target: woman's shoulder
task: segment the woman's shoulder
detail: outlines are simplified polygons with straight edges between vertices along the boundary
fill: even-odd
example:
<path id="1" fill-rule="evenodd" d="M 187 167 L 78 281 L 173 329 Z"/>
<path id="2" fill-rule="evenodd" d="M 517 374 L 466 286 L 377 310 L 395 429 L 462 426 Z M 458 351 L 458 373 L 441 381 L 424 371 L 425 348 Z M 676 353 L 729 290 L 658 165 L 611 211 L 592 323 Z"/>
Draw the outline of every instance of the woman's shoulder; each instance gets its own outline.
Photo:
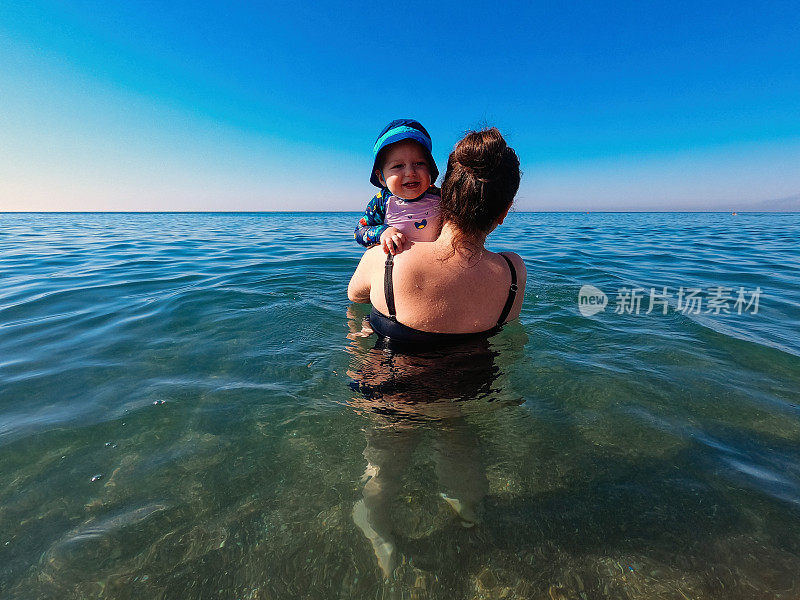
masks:
<path id="1" fill-rule="evenodd" d="M 508 258 L 514 266 L 518 279 L 524 281 L 526 277 L 527 273 L 524 261 L 519 255 L 513 252 L 507 251 L 503 251 L 496 254 Z"/>
<path id="2" fill-rule="evenodd" d="M 509 297 L 514 299 L 513 303 L 505 319 L 505 322 L 517 318 L 520 314 L 524 299 L 527 277 L 527 271 L 523 259 L 515 253 L 511 252 L 502 252 L 498 254 L 510 261 L 514 268 L 513 271 L 512 284 L 509 291 Z"/>
<path id="3" fill-rule="evenodd" d="M 373 245 L 365 251 L 362 258 L 362 262 L 372 265 L 385 262 L 386 255 L 383 249 L 380 245 Z"/>

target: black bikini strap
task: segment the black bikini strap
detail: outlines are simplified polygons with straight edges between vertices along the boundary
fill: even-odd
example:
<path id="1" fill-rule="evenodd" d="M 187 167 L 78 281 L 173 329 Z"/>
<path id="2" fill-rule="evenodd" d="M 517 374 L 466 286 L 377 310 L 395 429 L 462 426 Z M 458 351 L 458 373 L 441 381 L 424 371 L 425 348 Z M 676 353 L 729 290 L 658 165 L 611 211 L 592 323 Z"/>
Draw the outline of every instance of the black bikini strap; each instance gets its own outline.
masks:
<path id="1" fill-rule="evenodd" d="M 514 303 L 518 287 L 517 286 L 517 278 L 516 271 L 512 262 L 505 254 L 499 254 L 507 261 L 511 274 L 511 284 L 506 302 L 504 306 L 500 317 L 498 321 L 498 326 L 503 325 Z"/>
<path id="2" fill-rule="evenodd" d="M 393 254 L 388 253 L 385 265 L 384 288 L 385 298 L 390 319 L 396 322 L 396 315 L 394 299 L 392 275 L 393 267 Z"/>

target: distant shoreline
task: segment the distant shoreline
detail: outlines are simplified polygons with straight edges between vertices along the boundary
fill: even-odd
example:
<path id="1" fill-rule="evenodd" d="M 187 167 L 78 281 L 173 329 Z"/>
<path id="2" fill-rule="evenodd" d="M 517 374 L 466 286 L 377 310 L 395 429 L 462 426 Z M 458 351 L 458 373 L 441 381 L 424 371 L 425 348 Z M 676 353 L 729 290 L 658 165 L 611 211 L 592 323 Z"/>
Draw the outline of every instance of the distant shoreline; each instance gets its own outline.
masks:
<path id="1" fill-rule="evenodd" d="M 241 215 L 270 214 L 359 214 L 363 211 L 353 210 L 331 211 L 4 211 L 0 210 L 0 214 L 99 214 L 177 214 Z M 525 211 L 512 209 L 512 213 L 525 214 L 730 214 L 800 214 L 800 210 L 782 211 L 722 210 L 704 210 L 690 211 L 686 210 L 664 211 L 642 210 L 606 210 L 592 211 L 578 210 L 556 211 Z"/>

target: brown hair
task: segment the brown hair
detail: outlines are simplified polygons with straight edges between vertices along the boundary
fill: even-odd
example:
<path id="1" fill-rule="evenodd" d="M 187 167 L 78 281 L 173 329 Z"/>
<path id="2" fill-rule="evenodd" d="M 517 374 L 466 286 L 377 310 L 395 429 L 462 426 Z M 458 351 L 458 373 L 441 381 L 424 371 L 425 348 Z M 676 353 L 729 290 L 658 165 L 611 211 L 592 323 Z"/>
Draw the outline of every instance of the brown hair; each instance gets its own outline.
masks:
<path id="1" fill-rule="evenodd" d="M 497 128 L 493 127 L 477 131 L 470 131 L 456 145 L 448 160 L 447 168 L 441 190 L 442 194 L 441 209 L 443 222 L 450 222 L 457 226 L 461 234 L 455 243 L 487 233 L 513 201 L 519 187 L 521 174 L 518 155 L 507 144 Z"/>

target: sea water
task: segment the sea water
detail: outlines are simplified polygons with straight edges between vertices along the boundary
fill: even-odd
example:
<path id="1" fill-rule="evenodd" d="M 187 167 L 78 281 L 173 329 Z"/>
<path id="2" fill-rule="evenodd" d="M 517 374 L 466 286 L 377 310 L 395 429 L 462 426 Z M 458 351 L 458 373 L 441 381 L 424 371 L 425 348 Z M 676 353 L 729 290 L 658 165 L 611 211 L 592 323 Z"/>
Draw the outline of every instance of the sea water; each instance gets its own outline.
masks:
<path id="1" fill-rule="evenodd" d="M 0 598 L 797 598 L 800 588 L 800 214 L 512 214 L 489 239 L 489 249 L 517 251 L 527 263 L 528 281 L 522 315 L 483 346 L 438 356 L 394 354 L 357 335 L 367 308 L 348 303 L 345 287 L 362 251 L 351 238 L 357 214 L 4 214 L 0 234 Z M 352 517 L 367 484 L 384 478 L 396 562 L 388 577 L 380 568 L 370 541 Z M 478 502 L 477 525 L 468 526 L 443 496 L 473 493 Z"/>

